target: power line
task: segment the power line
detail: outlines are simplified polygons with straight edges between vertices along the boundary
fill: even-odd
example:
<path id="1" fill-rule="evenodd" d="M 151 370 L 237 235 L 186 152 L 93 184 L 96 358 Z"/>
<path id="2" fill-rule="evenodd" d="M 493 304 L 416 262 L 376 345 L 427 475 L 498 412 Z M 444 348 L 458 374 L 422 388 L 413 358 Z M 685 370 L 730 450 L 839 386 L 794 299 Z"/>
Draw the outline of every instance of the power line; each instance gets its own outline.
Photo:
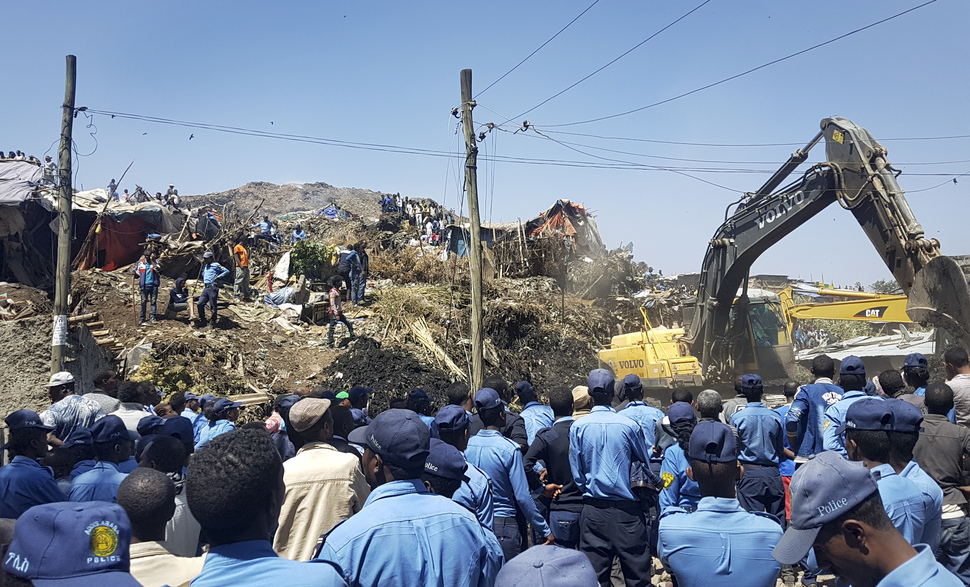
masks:
<path id="1" fill-rule="evenodd" d="M 929 0 L 919 5 L 823 42 L 752 68 L 745 71 L 660 101 L 627 111 L 585 120 L 561 124 L 543 125 L 549 128 L 574 126 L 607 120 L 629 115 L 683 98 L 739 78 L 768 67 L 833 43 L 902 16 L 936 2 L 938 0 Z"/>
<path id="2" fill-rule="evenodd" d="M 589 6 L 557 32 L 513 67 L 501 76 L 475 95 L 476 99 L 518 68 L 568 28 L 597 4 L 601 0 L 595 0 Z"/>
<path id="3" fill-rule="evenodd" d="M 633 47 L 581 79 L 529 109 L 509 119 L 502 123 L 503 125 L 512 120 L 518 119 L 523 116 L 533 111 L 552 100 L 587 80 L 598 73 L 604 70 L 638 48 L 689 16 L 710 2 L 712 0 L 704 0 L 703 2 L 654 33 Z"/>

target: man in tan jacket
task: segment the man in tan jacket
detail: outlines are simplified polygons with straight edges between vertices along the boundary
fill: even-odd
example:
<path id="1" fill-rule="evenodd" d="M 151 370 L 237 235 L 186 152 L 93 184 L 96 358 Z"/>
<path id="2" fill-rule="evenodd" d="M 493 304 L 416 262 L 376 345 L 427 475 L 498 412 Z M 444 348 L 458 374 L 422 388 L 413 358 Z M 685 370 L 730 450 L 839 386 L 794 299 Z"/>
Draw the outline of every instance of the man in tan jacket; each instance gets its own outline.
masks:
<path id="1" fill-rule="evenodd" d="M 339 451 L 327 442 L 333 437 L 333 419 L 329 411 L 332 402 L 326 399 L 306 398 L 295 403 L 289 412 L 290 425 L 307 441 L 296 455 L 284 463 L 284 482 L 286 489 L 273 549 L 281 556 L 298 561 L 310 560 L 319 537 L 340 522 L 358 512 L 363 507 L 370 490 L 361 468 L 359 458 Z"/>

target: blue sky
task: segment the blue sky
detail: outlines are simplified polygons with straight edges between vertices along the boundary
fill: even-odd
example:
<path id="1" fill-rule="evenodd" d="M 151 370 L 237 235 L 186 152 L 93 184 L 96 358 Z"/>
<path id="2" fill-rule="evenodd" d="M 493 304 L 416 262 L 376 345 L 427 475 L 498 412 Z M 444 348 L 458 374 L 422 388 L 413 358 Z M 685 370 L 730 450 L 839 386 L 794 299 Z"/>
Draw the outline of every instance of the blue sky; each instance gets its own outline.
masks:
<path id="1" fill-rule="evenodd" d="M 58 139 L 66 53 L 78 55 L 77 106 L 289 134 L 457 153 L 464 148 L 450 109 L 459 105 L 459 70 L 473 68 L 476 92 L 484 89 L 590 5 L 592 0 L 519 2 L 84 2 L 53 6 L 28 1 L 5 5 L 5 46 L 17 55 L 0 100 L 0 147 L 41 155 Z M 890 138 L 970 135 L 966 23 L 970 21 L 970 4 L 962 0 L 940 0 L 897 19 L 752 74 L 642 112 L 595 123 L 563 127 L 554 126 L 630 110 L 686 92 L 845 33 L 920 4 L 920 0 L 779 2 L 747 0 L 713 0 L 597 75 L 523 117 L 549 136 L 601 157 L 677 168 L 718 167 L 729 171 L 691 174 L 738 191 L 756 190 L 796 147 L 813 137 L 822 118 L 841 114 L 867 129 L 888 148 L 890 160 L 905 172 L 899 180 L 928 236 L 941 239 L 945 254 L 970 253 L 964 210 L 970 176 L 920 193 L 950 178 L 914 173 L 970 173 L 970 139 L 895 141 Z M 453 208 L 459 206 L 460 164 L 445 158 L 370 151 L 238 135 L 94 115 L 96 143 L 86 118 L 78 117 L 73 131 L 80 155 L 77 179 L 84 188 L 101 187 L 135 161 L 122 188 L 140 184 L 155 192 L 174 182 L 184 195 L 225 190 L 253 181 L 326 183 L 434 198 Z M 480 161 L 479 186 L 485 220 L 506 221 L 534 216 L 559 197 L 583 202 L 594 212 L 608 247 L 634 241 L 636 256 L 668 274 L 698 271 L 708 240 L 722 220 L 725 206 L 740 195 L 669 171 L 607 169 Z M 701 2 L 602 0 L 540 52 L 478 98 L 475 123 L 502 122 L 544 101 L 667 25 Z M 847 283 L 891 277 L 852 216 L 834 205 L 778 244 L 757 262 L 753 270 Z M 487 138 L 484 155 L 604 164 L 531 132 L 513 134 L 514 122 Z M 794 143 L 770 147 L 700 147 L 563 135 L 556 131 L 651 140 L 727 144 Z M 649 156 L 732 162 L 720 164 L 658 159 Z M 809 160 L 817 162 L 825 151 L 820 145 Z"/>

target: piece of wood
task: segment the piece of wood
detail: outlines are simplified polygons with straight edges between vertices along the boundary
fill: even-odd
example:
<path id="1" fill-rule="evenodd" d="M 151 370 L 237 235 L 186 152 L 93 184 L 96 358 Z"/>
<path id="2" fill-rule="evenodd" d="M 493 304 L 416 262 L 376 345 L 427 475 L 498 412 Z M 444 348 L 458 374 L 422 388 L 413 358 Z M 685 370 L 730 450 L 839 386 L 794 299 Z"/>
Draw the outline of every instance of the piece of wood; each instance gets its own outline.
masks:
<path id="1" fill-rule="evenodd" d="M 103 327 L 104 325 L 103 321 L 97 321 L 95 322 L 84 323 L 86 327 L 92 330 Z"/>
<path id="2" fill-rule="evenodd" d="M 114 337 L 109 337 L 111 338 L 100 339 L 96 339 L 97 344 L 101 346 L 112 345 L 117 342 L 118 342 L 116 338 Z"/>
<path id="3" fill-rule="evenodd" d="M 470 383 L 473 390 L 481 388 L 483 377 L 483 311 L 482 292 L 483 288 L 481 230 L 477 186 L 477 157 L 478 151 L 473 121 L 472 110 L 476 104 L 473 99 L 472 86 L 472 69 L 463 69 L 460 73 L 462 123 L 466 149 L 465 174 L 465 187 L 468 198 L 471 254 L 470 259 L 471 299 L 471 335 L 472 349 Z"/>
<path id="4" fill-rule="evenodd" d="M 110 330 L 108 329 L 103 329 L 101 330 L 91 331 L 92 336 L 97 337 L 101 337 L 110 335 Z"/>
<path id="5" fill-rule="evenodd" d="M 58 238 L 56 264 L 54 305 L 53 314 L 54 331 L 51 350 L 50 371 L 52 375 L 62 370 L 64 364 L 63 357 L 67 343 L 66 332 L 70 282 L 72 210 L 73 191 L 72 186 L 72 135 L 75 105 L 76 87 L 76 55 L 66 55 L 66 75 L 65 94 L 62 110 L 62 131 L 59 152 Z"/>
<path id="6" fill-rule="evenodd" d="M 98 317 L 98 313 L 90 313 L 74 316 L 68 317 L 67 322 L 69 324 L 74 324 L 88 320 Z"/>

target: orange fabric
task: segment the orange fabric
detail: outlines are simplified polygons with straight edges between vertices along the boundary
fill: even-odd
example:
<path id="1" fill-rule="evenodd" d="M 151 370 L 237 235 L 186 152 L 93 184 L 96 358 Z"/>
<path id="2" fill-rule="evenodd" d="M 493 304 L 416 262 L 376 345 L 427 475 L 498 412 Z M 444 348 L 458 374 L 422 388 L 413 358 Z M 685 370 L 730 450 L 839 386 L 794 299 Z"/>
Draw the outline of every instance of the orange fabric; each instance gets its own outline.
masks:
<path id="1" fill-rule="evenodd" d="M 95 267 L 97 260 L 97 252 L 103 250 L 105 259 L 103 269 L 109 271 L 134 263 L 140 258 L 142 251 L 142 244 L 147 233 L 154 230 L 154 226 L 137 217 L 130 217 L 123 222 L 118 222 L 105 215 L 101 220 L 101 226 L 96 235 L 97 246 L 91 248 L 88 255 L 78 264 L 81 270 Z"/>
<path id="2" fill-rule="evenodd" d="M 244 267 L 249 267 L 249 260 L 248 253 L 243 245 L 238 244 L 233 248 L 233 253 L 239 255 L 239 266 Z"/>

